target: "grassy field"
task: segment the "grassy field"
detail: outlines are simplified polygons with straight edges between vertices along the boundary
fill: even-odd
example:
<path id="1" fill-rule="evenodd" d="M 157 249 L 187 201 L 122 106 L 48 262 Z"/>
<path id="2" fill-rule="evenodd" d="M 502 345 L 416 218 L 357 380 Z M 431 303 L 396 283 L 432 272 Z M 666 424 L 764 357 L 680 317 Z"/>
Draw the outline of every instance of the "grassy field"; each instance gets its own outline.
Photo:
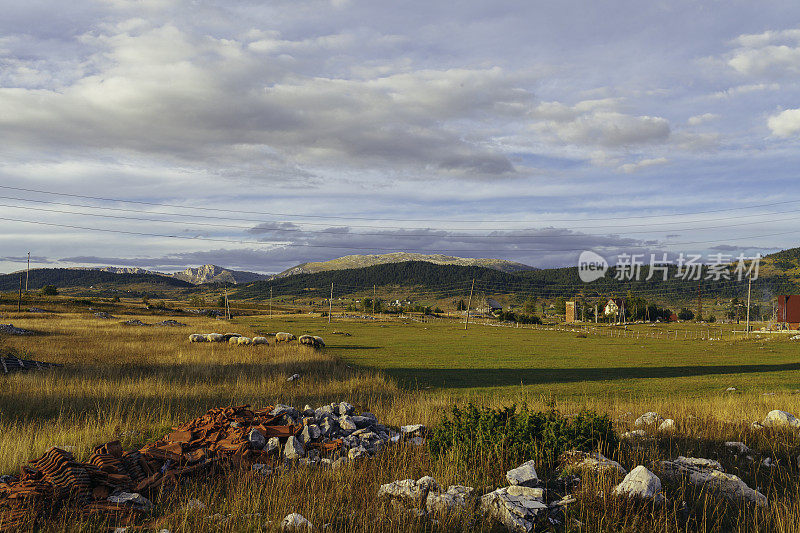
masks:
<path id="1" fill-rule="evenodd" d="M 653 410 L 676 420 L 681 436 L 613 451 L 626 468 L 679 454 L 717 457 L 732 471 L 767 494 L 771 503 L 767 513 L 724 509 L 705 496 L 698 496 L 697 518 L 688 526 L 678 505 L 641 512 L 598 499 L 595 492 L 611 481 L 588 481 L 570 516 L 582 522 L 581 531 L 777 530 L 794 532 L 800 528 L 800 494 L 795 457 L 800 451 L 796 435 L 773 438 L 754 432 L 749 425 L 775 407 L 800 414 L 798 342 L 779 338 L 726 341 L 694 341 L 611 337 L 473 325 L 466 333 L 459 324 L 442 322 L 333 321 L 301 315 L 243 317 L 231 323 L 206 318 L 176 317 L 188 327 L 129 327 L 120 322 L 134 317 L 151 324 L 165 317 L 139 314 L 104 320 L 93 317 L 90 311 L 59 308 L 52 314 L 14 313 L 6 308 L 2 320 L 39 333 L 28 337 L 0 336 L 0 351 L 66 365 L 61 369 L 0 377 L 0 474 L 10 473 L 51 446 L 73 446 L 78 457 L 85 457 L 92 445 L 119 438 L 125 447 L 140 446 L 166 432 L 171 426 L 220 405 L 289 403 L 298 407 L 347 400 L 392 425 L 419 423 L 435 425 L 452 405 L 473 402 L 491 407 L 525 402 L 535 409 L 546 409 L 553 402 L 565 414 L 587 407 L 610 415 L 619 431 L 627 430 L 642 412 Z M 449 458 L 433 458 L 422 450 L 401 446 L 357 467 L 334 472 L 300 470 L 266 480 L 245 474 L 187 485 L 159 502 L 151 525 L 178 531 L 274 531 L 282 516 L 297 510 L 318 525 L 331 522 L 333 531 L 418 531 L 433 527 L 404 518 L 377 497 L 377 486 L 395 479 L 431 474 L 443 484 L 500 485 L 507 465 L 488 462 L 468 470 Z M 297 346 L 242 347 L 187 343 L 188 333 L 234 331 L 247 335 L 280 331 L 323 335 L 328 346 L 322 353 Z M 719 449 L 725 440 L 742 440 L 759 452 L 792 459 L 780 473 L 732 463 Z M 67 514 L 45 527 L 46 531 L 95 531 L 107 526 Z M 435 531 L 474 531 L 490 527 L 473 516 L 440 523 Z M 185 511 L 185 501 L 198 497 L 209 507 L 205 515 Z M 230 516 L 223 524 L 207 520 L 213 512 Z M 296 383 L 285 381 L 294 372 L 302 376 Z"/>
<path id="2" fill-rule="evenodd" d="M 329 324 L 321 319 L 288 315 L 276 318 L 252 317 L 241 319 L 252 329 L 260 331 L 311 331 L 326 338 L 328 352 L 357 367 L 382 370 L 406 388 L 431 389 L 457 394 L 468 393 L 544 395 L 574 401 L 584 397 L 659 397 L 676 395 L 697 398 L 721 393 L 732 386 L 741 393 L 790 392 L 800 389 L 800 343 L 787 340 L 786 336 L 734 341 L 683 340 L 684 333 L 695 334 L 705 327 L 690 325 L 629 326 L 628 337 L 589 334 L 584 337 L 570 332 L 493 327 L 476 324 L 465 332 L 463 324 L 445 321 L 423 323 L 395 321 L 341 320 Z M 631 338 L 638 330 L 650 334 L 659 330 L 666 335 L 666 329 L 679 332 L 678 338 Z M 731 338 L 728 325 L 724 337 Z"/>

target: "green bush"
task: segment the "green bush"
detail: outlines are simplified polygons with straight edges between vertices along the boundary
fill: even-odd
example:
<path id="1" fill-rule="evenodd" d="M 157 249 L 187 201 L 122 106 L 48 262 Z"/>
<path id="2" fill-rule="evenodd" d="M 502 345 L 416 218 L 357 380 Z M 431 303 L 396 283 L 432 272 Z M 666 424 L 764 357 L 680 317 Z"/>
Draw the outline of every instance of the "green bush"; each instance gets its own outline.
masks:
<path id="1" fill-rule="evenodd" d="M 53 285 L 45 285 L 41 290 L 41 294 L 45 296 L 55 296 L 59 294 L 57 288 Z"/>
<path id="2" fill-rule="evenodd" d="M 450 417 L 445 416 L 439 425 L 434 428 L 428 442 L 431 452 L 435 455 L 450 453 L 458 460 L 474 465 L 489 460 L 501 465 L 514 467 L 525 461 L 535 459 L 537 468 L 554 469 L 561 454 L 566 451 L 575 449 L 585 451 L 602 450 L 606 452 L 617 447 L 618 438 L 608 415 L 600 415 L 593 411 L 585 410 L 574 416 L 565 417 L 554 408 L 548 411 L 532 412 L 524 405 L 518 409 L 516 405 L 499 409 L 478 408 L 471 404 L 465 408 L 454 407 Z"/>

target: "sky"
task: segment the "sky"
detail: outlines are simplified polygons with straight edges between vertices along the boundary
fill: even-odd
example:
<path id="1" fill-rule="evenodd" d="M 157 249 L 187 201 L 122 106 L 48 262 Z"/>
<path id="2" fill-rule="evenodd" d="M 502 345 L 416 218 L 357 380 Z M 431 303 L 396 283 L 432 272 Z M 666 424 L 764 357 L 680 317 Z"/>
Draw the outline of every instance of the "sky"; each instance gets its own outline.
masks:
<path id="1" fill-rule="evenodd" d="M 612 258 L 624 253 L 759 254 L 798 246 L 800 135 L 800 8 L 795 1 L 459 1 L 294 0 L 252 1 L 103 0 L 0 2 L 0 272 L 22 269 L 29 251 L 33 267 L 134 266 L 167 272 L 208 263 L 242 270 L 276 272 L 300 263 L 347 255 L 402 251 L 507 259 L 539 267 L 572 266 L 583 249 Z"/>

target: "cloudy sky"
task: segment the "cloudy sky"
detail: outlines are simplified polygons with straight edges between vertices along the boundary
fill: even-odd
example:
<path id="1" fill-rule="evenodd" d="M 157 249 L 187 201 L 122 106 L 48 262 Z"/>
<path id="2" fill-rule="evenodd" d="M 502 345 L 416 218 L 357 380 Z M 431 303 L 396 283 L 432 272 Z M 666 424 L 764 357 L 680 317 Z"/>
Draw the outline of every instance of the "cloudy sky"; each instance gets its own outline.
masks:
<path id="1" fill-rule="evenodd" d="M 761 253 L 798 245 L 800 142 L 800 12 L 795 1 L 541 1 L 387 2 L 371 0 L 224 1 L 110 0 L 64 2 L 0 0 L 0 271 L 16 271 L 29 250 L 35 266 L 116 265 L 171 270 L 207 263 L 261 272 L 275 272 L 303 261 L 322 260 L 348 254 L 411 251 L 510 259 L 541 267 L 573 264 L 581 250 L 592 249 L 610 257 L 625 251 Z"/>

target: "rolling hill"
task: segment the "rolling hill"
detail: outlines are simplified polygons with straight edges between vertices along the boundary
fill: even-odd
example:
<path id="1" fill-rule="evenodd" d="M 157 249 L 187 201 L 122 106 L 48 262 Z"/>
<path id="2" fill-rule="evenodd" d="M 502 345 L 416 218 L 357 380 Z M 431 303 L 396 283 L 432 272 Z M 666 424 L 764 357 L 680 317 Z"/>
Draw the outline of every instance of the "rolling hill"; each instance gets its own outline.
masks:
<path id="1" fill-rule="evenodd" d="M 430 255 L 415 253 L 395 252 L 386 254 L 364 255 L 350 255 L 322 262 L 313 262 L 303 263 L 279 273 L 275 278 L 280 278 L 300 274 L 308 274 L 334 270 L 355 269 L 385 264 L 409 262 L 426 262 L 441 265 L 452 265 L 468 267 L 472 266 L 487 268 L 508 273 L 512 273 L 530 270 L 535 270 L 535 268 L 521 263 L 505 260 L 485 258 L 480 259 L 472 258 L 465 258 L 435 254 Z"/>
<path id="2" fill-rule="evenodd" d="M 143 284 L 162 287 L 187 288 L 193 286 L 191 283 L 170 277 L 156 274 L 130 273 L 116 273 L 93 269 L 44 268 L 44 269 L 31 269 L 28 284 L 29 290 L 37 290 L 47 285 L 53 285 L 59 288 L 66 288 L 73 287 L 86 288 L 99 285 L 112 285 L 119 286 L 126 285 Z M 24 284 L 24 272 L 0 275 L 0 291 L 18 291 L 21 276 L 22 274 Z"/>

